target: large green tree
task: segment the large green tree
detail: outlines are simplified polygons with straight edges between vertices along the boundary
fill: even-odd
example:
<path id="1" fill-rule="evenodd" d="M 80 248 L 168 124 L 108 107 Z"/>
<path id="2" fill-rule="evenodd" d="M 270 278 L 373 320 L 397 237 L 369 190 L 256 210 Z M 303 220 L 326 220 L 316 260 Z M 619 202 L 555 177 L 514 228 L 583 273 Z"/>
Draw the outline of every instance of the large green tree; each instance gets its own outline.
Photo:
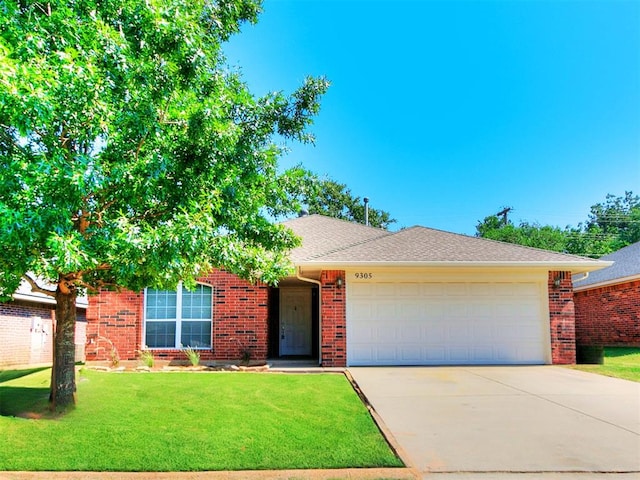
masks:
<path id="1" fill-rule="evenodd" d="M 346 185 L 327 178 L 320 178 L 314 175 L 310 175 L 307 181 L 306 193 L 302 197 L 302 201 L 306 203 L 310 214 L 320 214 L 340 219 L 364 224 L 367 216 L 370 226 L 386 229 L 397 220 L 392 218 L 388 212 L 370 207 L 368 207 L 368 215 L 366 215 L 364 201 L 359 197 L 352 194 L 350 189 Z"/>
<path id="2" fill-rule="evenodd" d="M 4 0 L 0 5 L 0 250 L 0 296 L 7 299 L 23 280 L 56 299 L 56 324 L 51 392 L 52 408 L 75 402 L 74 333 L 77 294 L 106 287 L 124 287 L 137 290 L 147 286 L 172 289 L 180 281 L 192 286 L 199 275 L 217 265 L 246 278 L 274 282 L 290 269 L 285 251 L 297 244 L 294 236 L 271 219 L 294 212 L 297 186 L 303 173 L 296 169 L 278 174 L 276 137 L 305 142 L 313 140 L 306 130 L 328 85 L 324 79 L 309 78 L 292 94 L 273 93 L 257 99 L 237 74 L 226 66 L 220 45 L 239 29 L 243 21 L 255 22 L 261 7 L 259 0 Z"/>

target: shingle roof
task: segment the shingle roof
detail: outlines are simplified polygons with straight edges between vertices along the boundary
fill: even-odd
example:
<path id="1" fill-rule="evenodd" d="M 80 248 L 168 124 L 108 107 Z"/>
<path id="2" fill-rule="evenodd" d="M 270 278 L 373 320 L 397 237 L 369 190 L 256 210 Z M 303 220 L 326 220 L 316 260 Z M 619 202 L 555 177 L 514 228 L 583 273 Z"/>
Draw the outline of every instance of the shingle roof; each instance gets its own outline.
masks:
<path id="1" fill-rule="evenodd" d="M 599 262 L 588 258 L 548 251 L 437 230 L 418 226 L 394 232 L 390 232 L 357 224 L 318 215 L 310 215 L 285 222 L 283 223 L 302 238 L 303 245 L 292 252 L 292 260 L 296 263 L 331 264 L 367 262 L 372 263 L 447 263 L 516 263 L 567 264 L 583 266 L 588 270 L 600 267 Z"/>
<path id="2" fill-rule="evenodd" d="M 302 239 L 302 246 L 293 250 L 290 257 L 293 262 L 317 258 L 335 251 L 374 239 L 390 235 L 388 231 L 359 224 L 315 214 L 289 220 L 283 223 Z"/>
<path id="3" fill-rule="evenodd" d="M 581 281 L 576 281 L 573 285 L 577 288 L 581 288 L 590 285 L 605 283 L 615 282 L 616 280 L 635 276 L 640 276 L 640 242 L 636 242 L 613 253 L 601 257 L 601 260 L 612 261 L 616 262 L 612 266 L 593 272 L 585 279 Z"/>

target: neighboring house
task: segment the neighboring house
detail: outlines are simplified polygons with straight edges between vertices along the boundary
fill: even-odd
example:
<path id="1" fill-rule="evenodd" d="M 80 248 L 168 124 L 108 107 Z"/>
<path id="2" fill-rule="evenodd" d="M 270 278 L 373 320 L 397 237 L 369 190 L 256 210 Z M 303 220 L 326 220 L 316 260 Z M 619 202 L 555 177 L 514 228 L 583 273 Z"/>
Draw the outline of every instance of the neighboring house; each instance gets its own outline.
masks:
<path id="1" fill-rule="evenodd" d="M 572 275 L 606 267 L 610 263 L 419 227 L 392 232 L 313 214 L 283 222 L 302 239 L 302 245 L 290 254 L 297 273 L 281 281 L 276 289 L 263 284 L 252 285 L 220 269 L 200 279 L 198 290 L 123 292 L 103 292 L 89 301 L 87 360 L 107 360 L 115 347 L 121 360 L 134 359 L 145 345 L 159 358 L 182 360 L 181 346 L 200 348 L 202 360 L 236 361 L 248 352 L 254 360 L 296 356 L 316 358 L 322 366 L 369 365 L 523 364 L 575 363 L 575 341 Z"/>
<path id="2" fill-rule="evenodd" d="M 578 345 L 593 346 L 640 346 L 640 241 L 601 258 L 603 260 L 616 262 L 613 265 L 590 274 L 585 278 L 576 277 L 574 285 L 576 310 L 576 340 Z"/>
<path id="3" fill-rule="evenodd" d="M 23 282 L 11 301 L 4 303 L 0 303 L 0 368 L 20 366 L 48 364 L 52 364 L 53 338 L 55 315 L 55 300 L 43 294 L 33 292 L 27 283 Z M 88 303 L 86 297 L 80 297 L 77 303 L 77 318 L 75 338 L 77 361 L 84 361 L 84 350 L 86 342 L 86 324 L 85 313 Z"/>

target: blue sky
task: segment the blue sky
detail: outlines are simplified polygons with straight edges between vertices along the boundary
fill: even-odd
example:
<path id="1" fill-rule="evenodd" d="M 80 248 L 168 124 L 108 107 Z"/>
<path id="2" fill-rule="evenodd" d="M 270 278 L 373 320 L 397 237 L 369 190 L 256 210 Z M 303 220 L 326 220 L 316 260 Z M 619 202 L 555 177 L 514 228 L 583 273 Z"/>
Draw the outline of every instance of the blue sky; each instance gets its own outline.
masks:
<path id="1" fill-rule="evenodd" d="M 245 80 L 257 96 L 275 90 L 293 91 L 307 75 L 326 76 L 332 84 L 311 130 L 316 136 L 316 146 L 293 145 L 282 161 L 283 168 L 300 163 L 312 171 L 348 185 L 354 195 L 370 198 L 370 206 L 388 211 L 399 221 L 391 229 L 419 225 L 474 235 L 476 222 L 508 205 L 514 208 L 511 219 L 562 226 L 575 225 L 587 218 L 590 206 L 604 200 L 607 193 L 622 195 L 628 189 L 640 195 L 640 1 L 517 0 L 501 1 L 265 0 L 258 25 L 245 25 L 224 49 L 230 64 L 241 68 Z"/>

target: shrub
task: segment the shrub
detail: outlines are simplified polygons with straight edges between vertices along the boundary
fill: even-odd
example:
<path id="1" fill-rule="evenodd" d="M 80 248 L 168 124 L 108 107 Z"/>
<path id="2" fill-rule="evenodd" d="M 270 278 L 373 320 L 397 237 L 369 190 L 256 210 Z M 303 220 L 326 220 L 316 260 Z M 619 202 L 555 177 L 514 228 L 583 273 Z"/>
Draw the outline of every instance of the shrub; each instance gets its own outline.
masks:
<path id="1" fill-rule="evenodd" d="M 145 349 L 138 351 L 140 356 L 140 360 L 144 363 L 143 364 L 150 368 L 154 367 L 154 359 L 153 352 L 146 348 Z"/>
<path id="2" fill-rule="evenodd" d="M 194 366 L 198 366 L 200 361 L 200 353 L 189 346 L 188 346 L 182 350 L 185 355 L 193 367 Z"/>

